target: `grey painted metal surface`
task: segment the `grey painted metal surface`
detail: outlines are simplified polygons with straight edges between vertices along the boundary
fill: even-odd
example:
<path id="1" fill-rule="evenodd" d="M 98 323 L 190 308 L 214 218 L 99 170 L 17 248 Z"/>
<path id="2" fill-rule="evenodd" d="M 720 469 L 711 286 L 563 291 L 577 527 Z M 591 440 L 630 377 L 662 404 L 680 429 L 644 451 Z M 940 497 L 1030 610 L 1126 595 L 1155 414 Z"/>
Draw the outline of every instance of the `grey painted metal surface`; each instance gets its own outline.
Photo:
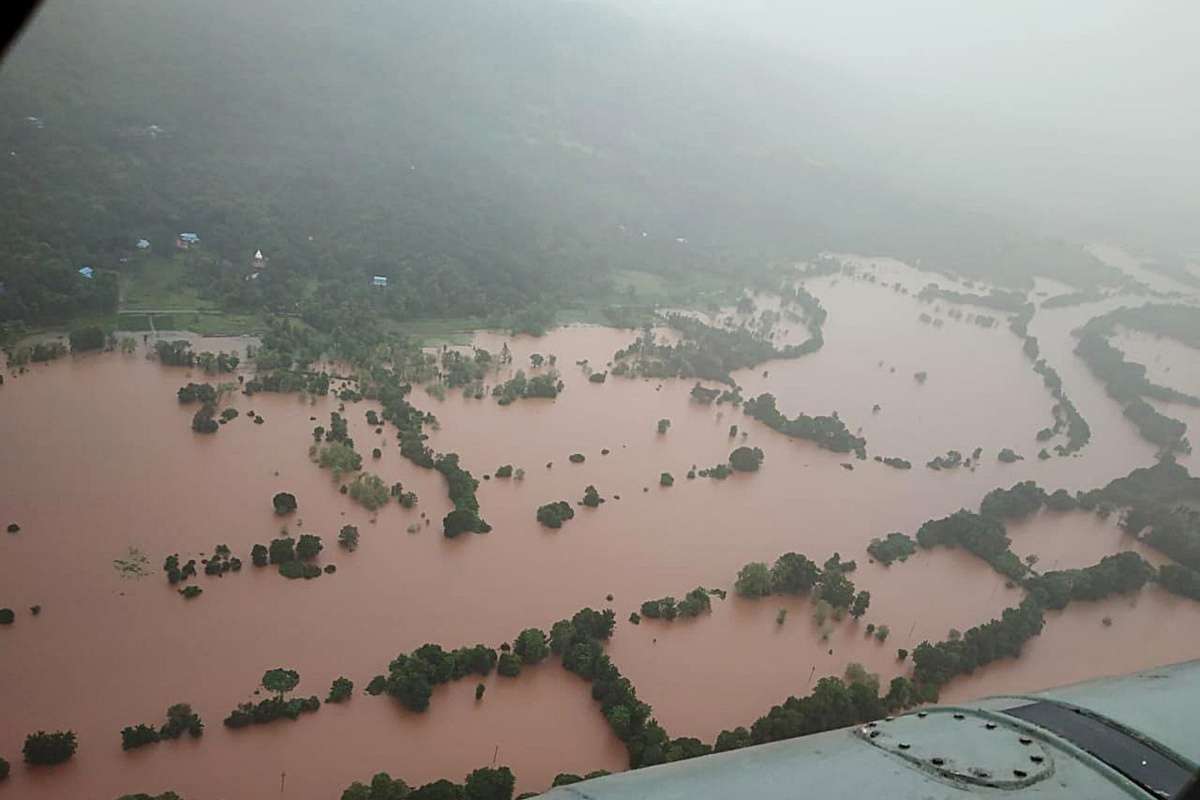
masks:
<path id="1" fill-rule="evenodd" d="M 1041 693 L 1036 696 L 1049 698 L 1091 710 L 1160 743 L 1188 762 L 1194 771 L 1200 768 L 1200 726 L 1196 719 L 1200 714 L 1200 660 L 1144 671 L 1125 676 L 1077 684 Z M 1193 631 L 1189 635 L 1200 635 Z"/>
<path id="2" fill-rule="evenodd" d="M 1078 746 L 1030 722 L 1002 712 L 1029 702 L 1029 698 L 1001 697 L 959 707 L 938 706 L 865 725 L 599 778 L 551 790 L 542 796 L 554 800 L 620 800 L 642 798 L 657 800 L 704 800 L 720 798 L 759 798 L 763 800 L 799 800 L 803 798 L 918 798 L 922 800 L 973 797 L 996 798 L 1150 798 L 1144 790 Z M 1042 693 L 1036 697 L 1058 699 L 1109 718 L 1148 741 L 1162 741 L 1161 749 L 1194 768 L 1200 754 L 1200 661 L 1119 678 L 1100 680 Z"/>

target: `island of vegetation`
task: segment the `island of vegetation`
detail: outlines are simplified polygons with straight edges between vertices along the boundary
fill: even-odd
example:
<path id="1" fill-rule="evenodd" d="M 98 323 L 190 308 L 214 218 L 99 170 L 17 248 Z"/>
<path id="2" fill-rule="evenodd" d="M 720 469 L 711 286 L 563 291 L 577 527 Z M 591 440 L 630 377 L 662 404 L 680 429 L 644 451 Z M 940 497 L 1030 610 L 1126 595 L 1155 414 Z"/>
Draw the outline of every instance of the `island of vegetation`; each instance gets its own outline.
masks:
<path id="1" fill-rule="evenodd" d="M 540 506 L 537 510 L 536 517 L 537 521 L 546 527 L 557 529 L 562 527 L 562 523 L 573 518 L 576 514 L 568 501 L 561 500 Z"/>
<path id="2" fill-rule="evenodd" d="M 812 417 L 801 413 L 791 420 L 777 410 L 775 397 L 768 392 L 745 402 L 743 409 L 747 415 L 788 436 L 812 441 L 822 448 L 841 453 L 854 452 L 858 458 L 866 458 L 866 439 L 851 434 L 845 424 L 835 414 L 827 417 Z"/>
<path id="3" fill-rule="evenodd" d="M 683 600 L 677 602 L 674 597 L 668 596 L 655 600 L 645 601 L 641 606 L 641 617 L 671 621 L 678 617 L 689 618 L 698 616 L 703 613 L 711 612 L 710 591 L 702 587 L 697 587 L 686 594 Z"/>
<path id="4" fill-rule="evenodd" d="M 795 358 L 817 351 L 823 344 L 821 330 L 826 314 L 817 299 L 800 287 L 796 287 L 793 293 L 783 299 L 800 305 L 804 309 L 811 336 L 804 343 L 777 348 L 759 331 L 753 331 L 747 324 L 732 330 L 714 327 L 686 314 L 668 313 L 664 321 L 681 335 L 676 344 L 660 344 L 649 327 L 631 344 L 613 355 L 613 375 L 653 378 L 697 378 L 717 381 L 733 386 L 732 372 L 744 368 L 753 367 L 767 360 Z"/>
<path id="5" fill-rule="evenodd" d="M 250 702 L 239 704 L 223 721 L 225 726 L 235 729 L 255 724 L 265 724 L 283 718 L 295 720 L 303 713 L 316 712 L 320 707 L 320 699 L 314 695 L 307 698 L 284 698 L 299 684 L 300 676 L 296 671 L 282 668 L 265 671 L 261 681 L 261 687 L 275 695 L 256 704 Z"/>
<path id="6" fill-rule="evenodd" d="M 867 548 L 868 553 L 877 561 L 885 565 L 889 565 L 898 560 L 902 562 L 916 552 L 916 545 L 911 538 L 899 532 L 891 532 L 882 539 L 878 538 L 872 539 Z"/>
<path id="7" fill-rule="evenodd" d="M 127 727 L 121 730 L 122 750 L 131 750 L 167 739 L 176 739 L 182 736 L 185 732 L 193 738 L 199 738 L 203 733 L 204 725 L 199 715 L 194 712 L 189 704 L 179 703 L 168 707 L 166 714 L 166 722 L 156 728 L 150 725 L 142 724 Z"/>
<path id="8" fill-rule="evenodd" d="M 40 731 L 27 735 L 23 747 L 23 755 L 26 763 L 32 765 L 53 765 L 62 763 L 70 759 L 76 753 L 78 745 L 76 734 L 72 730 L 51 732 Z"/>

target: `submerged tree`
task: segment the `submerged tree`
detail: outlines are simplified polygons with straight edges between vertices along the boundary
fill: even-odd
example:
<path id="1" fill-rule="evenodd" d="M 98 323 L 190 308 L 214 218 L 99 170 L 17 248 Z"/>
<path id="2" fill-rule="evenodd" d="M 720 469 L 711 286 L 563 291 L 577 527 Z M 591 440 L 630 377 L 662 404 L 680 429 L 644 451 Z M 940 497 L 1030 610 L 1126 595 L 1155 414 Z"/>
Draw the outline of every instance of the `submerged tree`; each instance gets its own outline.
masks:
<path id="1" fill-rule="evenodd" d="M 278 699 L 282 701 L 284 694 L 292 690 L 298 685 L 300 678 L 299 673 L 294 670 L 275 668 L 264 673 L 260 684 L 267 690 L 276 694 Z"/>
<path id="2" fill-rule="evenodd" d="M 71 730 L 48 733 L 43 730 L 30 734 L 26 737 L 23 748 L 24 760 L 31 765 L 50 765 L 62 763 L 69 759 L 75 754 L 78 745 L 76 734 Z"/>
<path id="3" fill-rule="evenodd" d="M 763 462 L 764 454 L 760 448 L 752 448 L 744 446 L 736 448 L 730 455 L 729 462 L 733 468 L 739 471 L 757 471 Z"/>
<path id="4" fill-rule="evenodd" d="M 740 595 L 746 597 L 763 597 L 771 594 L 771 574 L 766 564 L 762 562 L 753 562 L 746 565 L 739 571 L 735 584 L 735 591 Z"/>
<path id="5" fill-rule="evenodd" d="M 272 500 L 275 513 L 278 515 L 285 515 L 295 511 L 298 506 L 296 498 L 292 493 L 281 492 L 274 495 Z"/>

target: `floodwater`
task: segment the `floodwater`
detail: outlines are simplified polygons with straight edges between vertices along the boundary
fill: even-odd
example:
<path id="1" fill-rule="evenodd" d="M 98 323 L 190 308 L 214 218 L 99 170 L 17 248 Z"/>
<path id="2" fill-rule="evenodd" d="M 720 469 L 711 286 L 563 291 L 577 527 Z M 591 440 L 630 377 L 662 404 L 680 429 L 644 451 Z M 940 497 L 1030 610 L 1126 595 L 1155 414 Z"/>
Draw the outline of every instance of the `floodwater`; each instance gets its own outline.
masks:
<path id="1" fill-rule="evenodd" d="M 1118 675 L 1197 658 L 1195 632 L 1200 621 L 1195 602 L 1168 593 L 1155 586 L 1149 586 L 1134 596 L 1116 596 L 1092 603 L 1073 603 L 1063 610 L 1046 612 L 1046 624 L 1041 634 L 1027 643 L 1019 659 L 995 662 L 949 684 L 942 694 L 942 702 L 954 703 L 986 695 L 1027 693 L 1034 688 L 1066 685 L 1099 675 Z M 1095 658 L 1102 663 L 1091 670 L 1080 670 L 1080 657 Z"/>
<path id="2" fill-rule="evenodd" d="M 1170 337 L 1154 335 L 1121 327 L 1111 343 L 1122 351 L 1128 360 L 1142 364 L 1146 367 L 1146 378 L 1153 382 L 1195 396 L 1200 396 L 1200 352 Z"/>
<path id="3" fill-rule="evenodd" d="M 855 661 L 887 678 L 904 671 L 895 650 L 985 621 L 1021 597 L 984 565 L 958 552 L 924 553 L 888 568 L 867 562 L 869 540 L 971 506 L 990 489 L 1033 478 L 1046 488 L 1091 488 L 1152 461 L 1153 453 L 1072 353 L 1071 331 L 1104 304 L 1039 313 L 1030 327 L 1094 432 L 1080 457 L 1037 461 L 1034 434 L 1050 422 L 1052 401 L 1006 326 L 983 329 L 879 284 L 837 275 L 807 283 L 829 311 L 823 351 L 737 374 L 747 396 L 771 390 L 787 415 L 838 413 L 867 437 L 870 455 L 903 456 L 916 466 L 904 472 L 786 439 L 731 408 L 689 403 L 691 381 L 587 380 L 577 360 L 600 369 L 635 333 L 583 325 L 559 329 L 540 339 L 479 334 L 477 344 L 496 351 L 507 340 L 519 366 L 534 352 L 556 355 L 567 389 L 556 401 L 522 400 L 505 407 L 452 394 L 442 403 L 418 389 L 412 401 L 438 415 L 430 446 L 457 453 L 478 478 L 506 463 L 526 469 L 525 480 L 483 480 L 477 495 L 493 533 L 445 540 L 439 522 L 449 509 L 443 479 L 400 458 L 393 433 L 375 434 L 365 423 L 366 402 L 347 406 L 346 415 L 367 469 L 420 495 L 416 510 L 391 505 L 373 515 L 353 504 L 307 456 L 313 425 L 326 425 L 337 400 L 261 395 L 232 402 L 243 414 L 210 437 L 195 435 L 174 390 L 201 375 L 134 356 L 99 354 L 36 367 L 1 387 L 0 525 L 18 521 L 23 531 L 0 538 L 0 605 L 18 609 L 17 624 L 0 631 L 0 753 L 15 764 L 9 790 L 30 798 L 110 798 L 124 792 L 176 790 L 191 799 L 274 796 L 293 798 L 326 798 L 382 769 L 416 784 L 496 762 L 514 768 L 521 790 L 541 790 L 558 772 L 622 768 L 625 757 L 581 680 L 546 663 L 512 680 L 491 676 L 484 701 L 475 704 L 471 679 L 438 690 L 423 716 L 365 694 L 296 721 L 228 732 L 219 721 L 251 693 L 264 670 L 281 665 L 301 672 L 300 693 L 325 695 L 333 678 L 345 674 L 361 688 L 396 655 L 425 643 L 498 645 L 528 626 L 544 627 L 586 605 L 615 608 L 619 622 L 610 653 L 673 735 L 714 736 L 721 728 L 750 723 L 775 703 Z M 1072 605 L 1018 662 L 994 666 L 952 687 L 959 698 L 1125 671 L 1131 649 L 1147 664 L 1200 656 L 1194 637 L 1146 636 L 1145 625 L 1197 626 L 1200 605 L 1145 593 L 1135 614 L 1113 606 L 1111 628 Z M 625 620 L 643 601 L 700 586 L 730 588 L 740 566 L 789 551 L 822 561 L 835 551 L 860 563 L 854 580 L 873 594 L 866 618 L 840 622 L 822 642 L 805 600 L 715 600 L 711 618 L 633 626 Z M 290 532 L 319 533 L 338 573 L 300 582 L 249 566 L 248 549 L 280 532 L 269 498 L 278 490 L 296 493 L 300 511 L 285 520 Z M 165 743 L 129 754 L 119 751 L 120 727 L 159 720 L 168 704 L 190 701 L 209 725 L 202 741 Z M 241 573 L 195 580 L 205 594 L 186 602 L 168 587 L 159 567 L 170 552 L 193 558 L 223 542 L 248 563 Z M 18 764 L 21 739 L 31 730 L 69 727 L 80 733 L 80 754 L 64 767 L 37 772 Z M 690 466 L 714 466 L 743 441 L 766 451 L 762 471 L 721 481 L 684 478 Z M 577 501 L 592 483 L 608 501 L 551 532 L 534 522 L 536 506 L 559 499 Z M 1098 538 L 1085 514 L 1053 540 L 1088 540 L 1089 555 L 1129 548 L 1119 537 Z M 978 445 L 986 451 L 977 468 L 934 473 L 922 463 L 952 447 L 967 453 Z M 132 546 L 147 554 L 149 576 L 122 579 L 112 565 Z M 334 537 L 344 523 L 358 525 L 362 543 L 353 555 L 335 548 Z M 999 447 L 1014 447 L 1026 460 L 1006 466 L 994 458 Z M 867 622 L 891 627 L 886 644 L 863 636 Z M 918 321 L 921 312 L 944 320 L 941 328 Z M 675 475 L 673 488 L 657 485 L 662 471 Z M 660 417 L 673 421 L 667 435 L 654 430 Z M 1042 535 L 1013 531 L 1017 544 Z M 914 292 L 929 278 L 909 274 Z"/>
<path id="4" fill-rule="evenodd" d="M 1043 510 L 1027 519 L 1005 525 L 1012 542 L 1011 549 L 1023 559 L 1031 555 L 1036 556 L 1035 568 L 1041 572 L 1084 568 L 1096 564 L 1105 556 L 1124 551 L 1134 551 L 1155 566 L 1170 563 L 1170 559 L 1121 529 L 1118 524 L 1118 515 L 1112 515 L 1106 519 L 1096 514 L 1081 511 L 1061 512 Z"/>
<path id="5" fill-rule="evenodd" d="M 889 567 L 868 563 L 864 553 L 855 553 L 859 567 L 852 576 L 857 586 L 871 592 L 871 607 L 861 620 L 828 621 L 827 639 L 813 617 L 812 603 L 805 598 L 779 597 L 749 600 L 730 594 L 725 602 L 713 597 L 713 614 L 705 618 L 668 621 L 643 619 L 639 626 L 624 626 L 609 650 L 613 659 L 637 687 L 640 698 L 654 706 L 658 720 L 674 735 L 696 736 L 710 742 L 720 730 L 749 724 L 791 694 L 804 695 L 821 677 L 844 674 L 848 664 L 859 663 L 880 676 L 885 690 L 888 681 L 910 666 L 897 660 L 897 648 L 911 649 L 925 639 L 941 640 L 952 627 L 964 630 L 1020 602 L 1020 590 L 1006 588 L 1004 579 L 982 562 L 962 552 L 941 550 L 921 553 Z M 868 624 L 889 626 L 890 634 L 883 643 L 865 633 Z M 780 609 L 788 610 L 783 624 L 776 622 Z M 680 598 L 689 587 L 680 586 L 672 594 Z"/>

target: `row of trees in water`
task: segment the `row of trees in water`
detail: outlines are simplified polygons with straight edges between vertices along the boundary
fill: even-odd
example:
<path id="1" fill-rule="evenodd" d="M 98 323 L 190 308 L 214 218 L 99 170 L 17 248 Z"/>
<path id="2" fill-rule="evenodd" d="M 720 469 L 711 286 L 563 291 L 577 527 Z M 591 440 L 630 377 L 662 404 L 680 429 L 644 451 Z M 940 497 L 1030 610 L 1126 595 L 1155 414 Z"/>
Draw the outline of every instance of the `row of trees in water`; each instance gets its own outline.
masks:
<path id="1" fill-rule="evenodd" d="M 1123 307 L 1092 319 L 1075 333 L 1079 338 L 1075 351 L 1104 384 L 1108 394 L 1123 406 L 1124 414 L 1138 429 L 1143 438 L 1159 447 L 1161 453 L 1190 452 L 1190 445 L 1186 438 L 1187 424 L 1162 414 L 1143 398 L 1200 407 L 1200 398 L 1150 381 L 1146 376 L 1146 366 L 1128 360 L 1109 340 L 1120 325 L 1161 335 L 1168 335 L 1195 346 L 1200 339 L 1200 311 L 1185 306 L 1147 305 L 1137 308 Z"/>
<path id="2" fill-rule="evenodd" d="M 507 766 L 482 767 L 472 771 L 459 784 L 444 778 L 413 788 L 399 778 L 393 778 L 386 772 L 377 773 L 369 783 L 355 781 L 342 793 L 341 800 L 512 800 L 515 789 L 515 776 Z M 534 797 L 533 793 L 521 795 L 521 798 Z"/>
<path id="3" fill-rule="evenodd" d="M 725 592 L 721 590 L 709 590 L 702 587 L 697 587 L 687 593 L 682 600 L 677 601 L 675 597 L 669 596 L 643 602 L 640 608 L 640 617 L 670 621 L 678 618 L 692 618 L 711 611 L 711 595 L 716 594 L 724 600 Z M 637 623 L 632 616 L 630 622 Z"/>
<path id="4" fill-rule="evenodd" d="M 125 727 L 121 732 L 122 750 L 131 750 L 167 739 L 178 739 L 186 732 L 191 738 L 198 738 L 203 734 L 204 724 L 188 703 L 178 703 L 169 707 L 166 712 L 166 721 L 159 727 L 145 724 L 139 724 Z"/>
<path id="5" fill-rule="evenodd" d="M 866 458 L 866 438 L 853 435 L 837 415 L 812 417 L 802 413 L 790 420 L 777 409 L 775 397 L 769 393 L 764 393 L 744 402 L 743 411 L 749 416 L 765 424 L 769 427 L 787 436 L 812 441 L 822 448 L 841 453 L 854 452 L 858 458 Z"/>

